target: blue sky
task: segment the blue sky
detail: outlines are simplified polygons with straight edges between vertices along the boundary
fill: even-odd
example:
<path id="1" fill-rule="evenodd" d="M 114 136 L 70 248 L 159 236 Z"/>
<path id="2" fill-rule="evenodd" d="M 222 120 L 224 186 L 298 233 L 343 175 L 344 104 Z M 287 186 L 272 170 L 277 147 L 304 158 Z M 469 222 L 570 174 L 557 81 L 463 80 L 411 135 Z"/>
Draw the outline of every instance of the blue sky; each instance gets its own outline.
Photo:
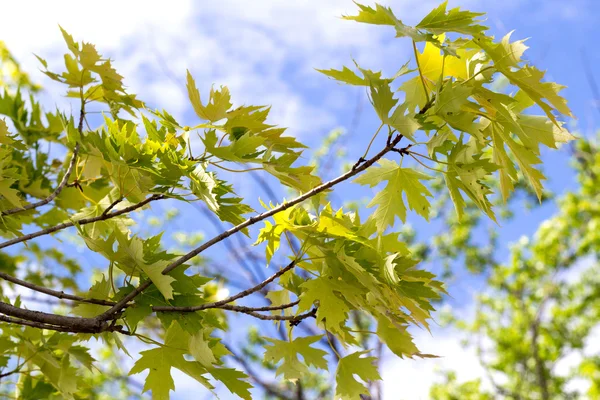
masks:
<path id="1" fill-rule="evenodd" d="M 169 110 L 183 123 L 193 125 L 196 119 L 183 90 L 186 67 L 190 70 L 204 96 L 212 84 L 229 86 L 236 104 L 273 104 L 271 122 L 283 126 L 310 146 L 318 145 L 325 134 L 336 127 L 350 128 L 358 103 L 362 111 L 349 141 L 348 158 L 355 159 L 359 157 L 378 122 L 363 92 L 356 88 L 341 86 L 316 72 L 313 68 L 338 68 L 352 63 L 352 56 L 364 67 L 392 74 L 412 56 L 408 41 L 395 39 L 392 28 L 367 26 L 339 19 L 340 14 L 353 14 L 356 8 L 350 0 L 310 1 L 215 1 L 182 1 L 167 3 L 156 1 L 103 1 L 98 9 L 72 1 L 62 2 L 60 6 L 43 2 L 14 2 L 4 5 L 5 15 L 28 15 L 24 18 L 6 18 L 0 26 L 0 36 L 14 52 L 27 70 L 36 72 L 38 68 L 33 52 L 45 58 L 57 69 L 61 67 L 64 48 L 57 24 L 62 24 L 76 39 L 94 42 L 100 51 L 114 59 L 116 67 L 134 93 L 138 93 L 150 106 Z M 526 58 L 542 69 L 548 70 L 547 79 L 569 86 L 563 93 L 578 120 L 568 122 L 581 135 L 590 135 L 600 123 L 600 110 L 593 100 L 582 59 L 584 54 L 594 77 L 600 63 L 600 55 L 595 38 L 600 21 L 600 2 L 593 0 L 506 0 L 502 1 L 480 0 L 451 1 L 449 5 L 487 12 L 487 23 L 495 36 L 502 36 L 514 29 L 513 39 L 529 38 Z M 420 334 L 417 340 L 426 353 L 446 352 L 443 360 L 389 362 L 384 375 L 387 398 L 395 399 L 394 392 L 402 386 L 407 399 L 423 398 L 436 366 L 459 365 L 463 376 L 478 375 L 473 356 L 463 353 L 454 334 L 446 332 L 432 339 L 428 334 Z M 503 254 L 508 243 L 535 231 L 538 223 L 553 212 L 554 206 L 550 203 L 532 213 L 520 211 L 516 222 L 499 227 Z M 575 187 L 566 152 L 546 151 L 543 158 L 549 187 L 557 193 Z M 406 24 L 416 23 L 439 2 L 435 1 L 396 0 L 386 2 Z M 48 106 L 70 107 L 66 100 L 56 95 L 58 88 L 37 71 L 33 76 L 49 90 L 43 99 Z M 373 193 L 348 184 L 341 187 L 343 199 L 360 199 Z M 241 180 L 236 183 L 240 194 L 257 197 L 251 180 Z M 420 228 L 426 226 L 413 216 L 412 221 Z M 181 384 L 193 389 L 190 382 L 180 379 Z M 210 227 L 205 230 L 210 237 L 216 232 Z M 478 282 L 466 281 L 467 287 Z"/>

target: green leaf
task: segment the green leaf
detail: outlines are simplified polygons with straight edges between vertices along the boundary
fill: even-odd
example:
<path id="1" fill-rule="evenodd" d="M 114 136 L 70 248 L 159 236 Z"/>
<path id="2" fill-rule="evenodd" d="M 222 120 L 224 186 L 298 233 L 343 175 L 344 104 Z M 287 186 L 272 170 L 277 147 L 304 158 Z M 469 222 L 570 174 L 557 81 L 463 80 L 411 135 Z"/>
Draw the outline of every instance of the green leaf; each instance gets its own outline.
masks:
<path id="1" fill-rule="evenodd" d="M 217 183 L 213 173 L 207 172 L 204 165 L 198 165 L 190 176 L 190 188 L 195 195 L 200 199 L 203 200 L 211 211 L 216 212 L 219 208 L 219 206 L 216 195 L 215 190 Z"/>
<path id="2" fill-rule="evenodd" d="M 0 195 L 10 202 L 13 206 L 17 207 L 21 207 L 22 204 L 19 195 L 19 191 L 11 187 L 17 180 L 15 179 L 4 179 L 0 178 Z"/>
<path id="3" fill-rule="evenodd" d="M 318 304 L 317 315 L 317 321 L 325 321 L 327 328 L 331 330 L 339 330 L 339 326 L 346 320 L 346 314 L 350 309 L 344 300 L 338 296 L 328 281 L 332 277 L 322 277 L 309 280 L 300 286 L 304 290 L 300 296 L 300 302 L 297 309 L 299 313 L 310 310 L 316 304 Z"/>
<path id="4" fill-rule="evenodd" d="M 405 137 L 413 141 L 414 141 L 413 135 L 419 128 L 419 124 L 410 113 L 406 114 L 408 104 L 398 105 L 394 111 L 391 117 L 386 121 L 391 127 L 395 129 Z"/>
<path id="5" fill-rule="evenodd" d="M 356 16 L 342 16 L 343 19 L 352 20 L 363 23 L 379 25 L 389 25 L 395 27 L 397 33 L 397 37 L 401 37 L 406 36 L 411 38 L 416 41 L 433 40 L 432 35 L 428 34 L 423 34 L 414 28 L 404 24 L 398 19 L 395 16 L 390 8 L 382 6 L 376 3 L 374 8 L 354 2 L 361 9 Z"/>
<path id="6" fill-rule="evenodd" d="M 275 291 L 273 290 L 268 292 L 265 297 L 271 301 L 271 306 L 279 306 L 291 303 L 290 294 L 289 290 L 283 290 Z M 292 315 L 292 308 L 288 308 L 281 310 L 272 310 L 270 313 L 280 315 L 283 313 L 283 315 Z"/>
<path id="7" fill-rule="evenodd" d="M 213 387 L 204 376 L 208 371 L 198 362 L 187 361 L 184 356 L 187 352 L 187 344 L 189 340 L 189 336 L 175 320 L 169 327 L 165 336 L 165 344 L 163 346 L 140 352 L 142 357 L 138 359 L 130 371 L 129 375 L 140 373 L 147 369 L 149 371 L 145 381 L 143 392 L 151 390 L 153 399 L 166 400 L 170 399 L 169 392 L 175 389 L 174 381 L 171 375 L 171 368 L 175 368 L 180 370 L 196 380 L 212 391 Z"/>
<path id="8" fill-rule="evenodd" d="M 502 43 L 494 44 L 489 38 L 481 36 L 477 37 L 475 42 L 479 46 L 491 57 L 494 62 L 494 66 L 506 76 L 513 84 L 517 86 L 533 100 L 546 114 L 551 121 L 558 125 L 558 122 L 553 114 L 554 109 L 555 110 L 567 116 L 573 116 L 567 105 L 566 99 L 557 94 L 565 87 L 553 82 L 547 82 L 543 81 L 545 73 L 531 66 L 525 66 L 521 68 L 516 68 L 521 55 L 526 48 L 521 42 L 510 44 L 509 41 L 510 34 L 503 39 Z"/>
<path id="9" fill-rule="evenodd" d="M 371 82 L 370 86 L 370 90 L 371 96 L 373 103 L 375 109 L 382 122 L 387 123 L 389 120 L 388 116 L 391 109 L 395 106 L 398 101 L 397 99 L 394 99 L 388 82 L 383 80 L 379 80 L 381 81 Z"/>
<path id="10" fill-rule="evenodd" d="M 379 192 L 368 205 L 368 207 L 378 206 L 373 216 L 375 217 L 378 231 L 382 232 L 389 226 L 393 226 L 397 215 L 404 223 L 406 220 L 406 207 L 403 200 L 403 193 L 405 193 L 409 208 L 428 220 L 430 204 L 426 197 L 432 196 L 429 190 L 419 181 L 431 179 L 430 177 L 411 168 L 402 168 L 396 163 L 386 159 L 378 161 L 379 167 L 371 167 L 363 174 L 354 180 L 353 182 L 373 187 L 384 181 L 388 182 L 385 188 Z"/>
<path id="11" fill-rule="evenodd" d="M 285 380 L 296 381 L 309 373 L 308 366 L 311 366 L 322 369 L 327 369 L 327 362 L 324 357 L 328 353 L 324 351 L 310 346 L 320 340 L 322 336 L 318 336 L 300 337 L 290 341 L 284 341 L 268 338 L 264 338 L 272 344 L 265 346 L 265 359 L 277 363 L 283 360 L 283 363 L 277 368 L 276 375 L 283 375 Z M 299 360 L 298 356 L 302 357 L 303 361 Z"/>
<path id="12" fill-rule="evenodd" d="M 425 29 L 433 34 L 438 35 L 447 32 L 454 32 L 472 35 L 478 34 L 488 29 L 484 26 L 478 25 L 475 19 L 476 18 L 485 14 L 466 11 L 461 11 L 458 7 L 446 11 L 447 1 L 445 1 L 429 13 L 420 23 L 415 26 L 418 28 Z"/>
<path id="13" fill-rule="evenodd" d="M 343 67 L 343 70 L 337 70 L 333 69 L 327 70 L 323 70 L 317 69 L 317 71 L 322 73 L 329 77 L 341 82 L 352 85 L 365 86 L 369 84 L 366 79 L 360 77 L 355 73 L 347 67 Z"/>
<path id="14" fill-rule="evenodd" d="M 347 400 L 354 400 L 360 398 L 361 395 L 369 395 L 367 388 L 354 377 L 356 375 L 365 382 L 379 380 L 381 380 L 376 364 L 377 359 L 374 357 L 360 357 L 370 351 L 359 351 L 342 358 L 339 362 L 336 373 L 336 399 Z"/>
<path id="15" fill-rule="evenodd" d="M 230 368 L 213 368 L 208 371 L 213 377 L 224 384 L 231 393 L 236 395 L 245 400 L 251 400 L 252 396 L 249 390 L 253 386 L 247 382 L 248 376 L 240 371 Z"/>
<path id="16" fill-rule="evenodd" d="M 95 282 L 85 297 L 91 299 L 106 300 L 108 299 L 111 286 L 109 281 L 102 274 L 102 280 Z M 100 305 L 84 303 L 80 303 L 75 307 L 73 309 L 73 313 L 88 318 L 94 317 L 102 313 L 108 309 L 108 307 Z"/>
<path id="17" fill-rule="evenodd" d="M 213 354 L 212 350 L 209 346 L 208 341 L 204 339 L 204 332 L 200 330 L 190 337 L 189 342 L 189 346 L 190 354 L 199 362 L 205 367 L 209 368 L 211 366 L 217 361 Z"/>
<path id="18" fill-rule="evenodd" d="M 382 317 L 378 319 L 377 332 L 379 337 L 388 347 L 393 353 L 402 358 L 407 357 L 411 358 L 415 354 L 419 352 L 412 340 L 412 336 L 408 333 L 405 326 L 391 322 L 386 318 Z"/>
<path id="19" fill-rule="evenodd" d="M 188 95 L 197 116 L 202 119 L 214 122 L 221 120 L 227 116 L 227 111 L 231 108 L 230 95 L 227 87 L 223 87 L 219 90 L 211 89 L 209 102 L 204 106 L 201 101 L 200 94 L 193 78 L 189 71 L 187 71 L 187 85 Z"/>
<path id="20" fill-rule="evenodd" d="M 165 260 L 159 260 L 150 264 L 146 263 L 144 255 L 143 241 L 140 238 L 134 237 L 129 240 L 120 239 L 120 247 L 130 258 L 135 264 L 133 269 L 138 268 L 146 274 L 166 299 L 173 299 L 173 289 L 171 283 L 175 281 L 174 277 L 167 275 L 163 275 L 162 272 L 169 262 Z M 117 265 L 121 266 L 123 264 L 120 263 Z M 131 268 L 133 266 L 130 265 L 127 267 Z"/>
<path id="21" fill-rule="evenodd" d="M 492 206 L 488 198 L 491 191 L 485 181 L 498 167 L 488 159 L 477 153 L 474 140 L 464 145 L 460 140 L 452 150 L 447 160 L 447 171 L 445 175 L 445 180 L 458 215 L 461 219 L 465 205 L 460 191 L 465 192 L 477 206 L 489 216 L 492 220 L 496 221 Z"/>

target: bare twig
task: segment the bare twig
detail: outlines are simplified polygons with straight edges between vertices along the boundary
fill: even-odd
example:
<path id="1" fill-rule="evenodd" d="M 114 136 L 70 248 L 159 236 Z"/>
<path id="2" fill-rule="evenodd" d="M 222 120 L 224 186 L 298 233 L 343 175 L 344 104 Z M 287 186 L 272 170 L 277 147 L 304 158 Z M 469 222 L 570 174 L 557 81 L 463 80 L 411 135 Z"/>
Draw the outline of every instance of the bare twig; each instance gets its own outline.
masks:
<path id="1" fill-rule="evenodd" d="M 273 281 L 296 266 L 297 260 L 294 260 L 276 273 L 259 284 L 238 293 L 225 299 L 216 302 L 201 304 L 203 305 L 184 307 L 177 307 L 165 306 L 155 307 L 153 311 L 166 311 L 189 312 L 193 312 L 213 308 L 221 308 L 221 306 L 231 303 L 238 299 L 245 297 L 260 290 Z M 111 310 L 108 310 L 106 314 Z"/>
<path id="2" fill-rule="evenodd" d="M 121 196 L 111 203 L 104 211 L 103 211 L 101 215 L 105 216 L 106 215 L 117 205 L 123 200 L 123 197 Z"/>
<path id="3" fill-rule="evenodd" d="M 107 306 L 111 306 L 115 304 L 115 302 L 108 301 L 104 300 L 94 299 L 90 299 L 78 296 L 65 293 L 62 291 L 58 291 L 46 288 L 17 278 L 2 272 L 0 272 L 0 278 L 10 282 L 14 284 L 22 286 L 37 292 L 43 293 L 60 299 L 65 299 L 80 302 L 101 305 Z"/>

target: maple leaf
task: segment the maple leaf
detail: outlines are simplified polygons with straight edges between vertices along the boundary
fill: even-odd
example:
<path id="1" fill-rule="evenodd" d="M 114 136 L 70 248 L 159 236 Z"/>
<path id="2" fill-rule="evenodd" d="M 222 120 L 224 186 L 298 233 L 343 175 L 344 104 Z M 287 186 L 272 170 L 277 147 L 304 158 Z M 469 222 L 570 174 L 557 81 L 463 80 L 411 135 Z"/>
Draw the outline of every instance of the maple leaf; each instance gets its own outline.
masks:
<path id="1" fill-rule="evenodd" d="M 393 226 L 396 215 L 404 222 L 406 221 L 406 206 L 403 200 L 403 193 L 405 193 L 409 208 L 428 220 L 430 204 L 426 197 L 432 196 L 429 190 L 419 181 L 431 179 L 429 176 L 410 168 L 402 168 L 396 163 L 387 159 L 383 159 L 378 162 L 379 167 L 372 167 L 359 177 L 353 181 L 363 185 L 368 185 L 372 187 L 384 181 L 388 182 L 385 188 L 379 192 L 372 200 L 367 207 L 377 206 L 374 216 L 377 222 L 377 228 L 379 232 L 383 232 L 388 226 Z"/>
<path id="2" fill-rule="evenodd" d="M 494 62 L 494 67 L 500 71 L 508 78 L 510 82 L 517 86 L 533 100 L 546 114 L 551 121 L 558 125 L 558 122 L 552 112 L 555 110 L 567 116 L 573 116 L 569 108 L 568 108 L 566 100 L 557 93 L 565 87 L 553 82 L 544 82 L 543 80 L 545 73 L 532 66 L 526 66 L 519 68 L 515 68 L 518 64 L 521 55 L 526 48 L 521 41 L 514 45 L 507 42 L 510 34 L 499 44 L 494 44 L 489 38 L 481 36 L 476 37 L 475 41 L 491 58 Z"/>
<path id="3" fill-rule="evenodd" d="M 496 221 L 488 195 L 492 192 L 484 181 L 484 179 L 497 169 L 497 165 L 491 162 L 488 158 L 484 158 L 481 154 L 477 154 L 474 140 L 465 144 L 459 141 L 452 150 L 447 160 L 447 171 L 444 177 L 459 218 L 462 217 L 465 204 L 460 191 L 465 192 L 477 206 L 489 216 L 492 220 Z"/>
<path id="4" fill-rule="evenodd" d="M 338 365 L 336 373 L 336 399 L 347 400 L 359 399 L 363 395 L 369 395 L 367 388 L 354 377 L 356 375 L 365 382 L 377 380 L 382 380 L 377 370 L 376 363 L 377 359 L 374 357 L 360 357 L 370 351 L 359 351 L 351 354 L 340 359 Z"/>
<path id="5" fill-rule="evenodd" d="M 385 7 L 379 4 L 375 3 L 375 9 L 355 2 L 361 11 L 355 16 L 342 16 L 343 19 L 352 20 L 359 22 L 378 25 L 389 25 L 395 27 L 397 35 L 397 37 L 401 37 L 406 36 L 411 38 L 416 41 L 434 40 L 431 34 L 423 33 L 413 27 L 406 25 L 395 16 L 389 7 Z"/>
<path id="6" fill-rule="evenodd" d="M 208 371 L 198 362 L 186 361 L 183 355 L 187 352 L 186 339 L 189 340 L 189 335 L 181 327 L 178 323 L 174 321 L 170 325 L 165 335 L 165 341 L 164 346 L 151 349 L 140 352 L 141 357 L 135 363 L 131 369 L 129 375 L 140 373 L 147 369 L 149 371 L 145 381 L 143 392 L 151 390 L 153 399 L 166 400 L 170 399 L 169 392 L 176 389 L 171 373 L 171 368 L 175 368 L 180 370 L 196 380 L 210 390 L 214 389 L 203 375 Z"/>
<path id="7" fill-rule="evenodd" d="M 344 66 L 342 70 L 337 70 L 333 69 L 327 70 L 317 69 L 317 71 L 322 73 L 329 77 L 341 82 L 352 85 L 364 86 L 368 84 L 367 80 L 358 76 L 355 72 Z"/>
<path id="8" fill-rule="evenodd" d="M 298 312 L 300 313 L 311 309 L 316 302 L 318 304 L 317 315 L 317 320 L 321 321 L 325 318 L 328 329 L 338 330 L 340 325 L 346 320 L 346 313 L 350 310 L 346 302 L 339 297 L 327 280 L 334 278 L 326 277 L 317 278 L 309 280 L 300 286 L 304 290 L 300 296 L 300 301 L 298 305 Z"/>
<path id="9" fill-rule="evenodd" d="M 322 369 L 327 369 L 327 362 L 324 357 L 328 353 L 322 350 L 310 346 L 320 340 L 322 336 L 317 334 L 317 336 L 301 337 L 295 339 L 291 341 L 284 341 L 268 338 L 265 339 L 272 344 L 265 346 L 265 352 L 264 359 L 277 363 L 283 360 L 283 362 L 276 371 L 277 375 L 283 375 L 284 379 L 292 381 L 296 381 L 306 375 L 309 371 L 307 366 L 312 366 Z M 298 359 L 298 355 L 303 358 L 303 363 Z"/>
<path id="10" fill-rule="evenodd" d="M 108 281 L 103 274 L 101 281 L 96 281 L 85 297 L 91 299 L 108 300 L 111 286 L 110 285 L 110 281 Z M 109 307 L 100 305 L 84 303 L 80 303 L 72 309 L 74 313 L 83 317 L 94 317 L 105 311 Z"/>
<path id="11" fill-rule="evenodd" d="M 393 353 L 402 358 L 406 356 L 411 357 L 416 353 L 418 353 L 418 349 L 413 342 L 412 337 L 406 330 L 406 326 L 390 322 L 387 318 L 381 317 L 378 321 L 377 330 L 377 334 Z"/>
<path id="12" fill-rule="evenodd" d="M 227 116 L 227 111 L 231 108 L 230 95 L 229 91 L 227 87 L 223 87 L 219 90 L 215 90 L 211 87 L 210 98 L 206 106 L 202 104 L 199 91 L 192 76 L 188 70 L 187 72 L 187 84 L 186 84 L 190 101 L 198 117 L 213 122 L 219 121 Z"/>
<path id="13" fill-rule="evenodd" d="M 219 206 L 215 192 L 215 188 L 217 184 L 213 173 L 207 172 L 204 165 L 198 165 L 190 176 L 190 188 L 194 194 L 205 202 L 209 209 L 215 212 L 219 210 Z"/>
<path id="14" fill-rule="evenodd" d="M 447 32 L 454 32 L 473 35 L 486 31 L 487 27 L 477 24 L 478 21 L 474 19 L 485 14 L 483 13 L 476 13 L 468 11 L 461 11 L 458 7 L 446 11 L 447 1 L 445 1 L 430 12 L 416 27 L 426 30 L 437 35 Z"/>
<path id="15" fill-rule="evenodd" d="M 210 347 L 208 341 L 204 337 L 204 332 L 205 331 L 201 330 L 190 336 L 189 342 L 189 346 L 190 354 L 199 362 L 205 367 L 209 367 L 217 361 Z"/>
<path id="16" fill-rule="evenodd" d="M 144 254 L 143 241 L 137 237 L 133 237 L 129 240 L 119 235 L 118 237 L 120 244 L 120 248 L 129 258 L 117 264 L 121 269 L 125 268 L 125 273 L 129 268 L 132 272 L 137 270 L 138 275 L 140 270 L 144 272 L 163 295 L 165 299 L 173 299 L 173 289 L 171 283 L 176 280 L 171 276 L 162 274 L 162 270 L 170 263 L 166 260 L 159 260 L 149 264 L 145 261 Z M 128 263 L 133 263 L 133 265 L 128 265 Z"/>
<path id="17" fill-rule="evenodd" d="M 252 386 L 247 380 L 248 376 L 242 372 L 232 368 L 213 368 L 209 370 L 210 374 L 217 380 L 223 383 L 231 393 L 236 395 L 245 400 L 251 400 L 252 396 L 250 390 Z"/>

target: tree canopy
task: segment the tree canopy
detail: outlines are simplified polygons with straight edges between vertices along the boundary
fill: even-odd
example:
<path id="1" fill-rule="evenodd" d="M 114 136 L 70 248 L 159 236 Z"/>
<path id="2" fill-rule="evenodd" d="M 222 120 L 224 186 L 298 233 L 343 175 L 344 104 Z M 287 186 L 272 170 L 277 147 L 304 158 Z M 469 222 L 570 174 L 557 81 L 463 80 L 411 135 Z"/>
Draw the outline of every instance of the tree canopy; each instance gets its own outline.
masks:
<path id="1" fill-rule="evenodd" d="M 342 174 L 325 182 L 303 156 L 307 147 L 268 120 L 269 106 L 235 105 L 228 87 L 198 88 L 193 76 L 187 72 L 187 93 L 197 119 L 191 127 L 180 123 L 166 110 L 153 110 L 125 88 L 124 79 L 91 43 L 79 42 L 61 28 L 67 51 L 61 69 L 38 56 L 45 75 L 66 86 L 66 96 L 76 104 L 76 112 L 44 110 L 37 97 L 41 87 L 34 85 L 5 48 L 1 60 L 13 71 L 1 80 L 5 92 L 0 97 L 0 180 L 1 288 L 0 391 L 19 398 L 93 398 L 116 395 L 125 397 L 150 391 L 154 399 L 168 399 L 175 388 L 172 372 L 177 369 L 212 391 L 217 381 L 240 398 L 251 398 L 249 377 L 228 363 L 230 356 L 244 364 L 253 357 L 233 353 L 224 336 L 235 328 L 228 323 L 229 314 L 244 314 L 284 331 L 279 339 L 257 332 L 253 342 L 264 350 L 263 359 L 283 380 L 297 384 L 327 369 L 335 378 L 335 399 L 356 399 L 369 394 L 371 384 L 381 379 L 376 357 L 363 343 L 364 335 L 372 335 L 399 357 L 436 357 L 417 349 L 406 327 L 413 325 L 428 328 L 435 304 L 445 292 L 444 284 L 423 267 L 397 223 L 406 221 L 409 210 L 429 220 L 434 199 L 450 197 L 458 219 L 467 218 L 471 205 L 496 222 L 493 199 L 507 200 L 523 178 L 540 202 L 543 197 L 540 146 L 553 148 L 574 138 L 560 120 L 572 114 L 559 92 L 564 87 L 544 79 L 544 72 L 521 59 L 527 46 L 506 36 L 498 41 L 487 34 L 480 14 L 440 5 L 414 26 L 405 25 L 388 7 L 359 5 L 357 13 L 342 18 L 362 23 L 391 26 L 399 39 L 412 42 L 414 58 L 389 77 L 359 65 L 317 71 L 343 84 L 364 87 L 380 122 L 363 154 Z M 212 238 L 188 239 L 186 251 L 170 251 L 161 234 L 149 234 L 139 227 L 139 217 L 156 203 L 201 204 L 209 220 L 226 227 Z M 248 235 L 264 252 L 264 261 L 275 270 L 272 275 L 248 284 L 231 295 L 223 295 L 220 268 L 202 268 L 203 252 L 238 235 Z M 237 195 L 231 175 L 267 175 L 289 190 L 290 198 L 252 208 L 250 200 Z M 103 266 L 88 289 L 77 276 L 85 272 L 69 249 L 41 246 L 37 242 L 69 230 Z M 336 208 L 330 197 L 345 180 L 379 190 L 366 207 Z M 18 287 L 29 289 L 59 303 L 41 311 L 24 306 Z M 127 354 L 136 359 L 132 369 L 123 372 L 115 354 Z M 147 373 L 143 389 L 129 386 L 126 376 Z M 106 360 L 96 361 L 89 350 L 100 343 L 106 348 Z M 239 304 L 260 296 L 269 300 L 267 307 Z M 255 376 L 252 380 L 274 396 L 284 395 Z M 501 75 L 510 84 L 499 91 L 493 84 Z M 130 343 L 142 343 L 146 350 L 131 355 Z M 499 267 L 497 281 L 506 279 Z"/>

